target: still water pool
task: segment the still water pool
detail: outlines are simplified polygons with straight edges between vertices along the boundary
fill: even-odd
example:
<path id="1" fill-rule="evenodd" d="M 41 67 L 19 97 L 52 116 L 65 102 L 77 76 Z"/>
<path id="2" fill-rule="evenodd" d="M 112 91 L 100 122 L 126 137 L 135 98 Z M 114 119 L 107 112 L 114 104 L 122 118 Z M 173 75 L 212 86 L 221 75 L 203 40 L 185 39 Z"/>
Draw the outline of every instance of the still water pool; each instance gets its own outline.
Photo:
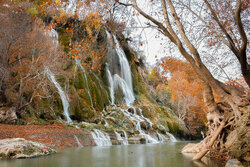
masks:
<path id="1" fill-rule="evenodd" d="M 179 152 L 184 146 L 187 142 L 179 142 L 173 143 L 169 142 L 169 143 L 158 144 L 136 145 L 125 145 L 97 147 L 86 147 L 74 149 L 67 149 L 57 154 L 52 155 L 48 156 L 29 159 L 25 159 L 9 160 L 0 161 L 0 167 L 222 167 L 222 165 L 216 163 L 210 160 L 201 161 L 195 162 L 191 161 L 193 155 L 184 155 Z"/>

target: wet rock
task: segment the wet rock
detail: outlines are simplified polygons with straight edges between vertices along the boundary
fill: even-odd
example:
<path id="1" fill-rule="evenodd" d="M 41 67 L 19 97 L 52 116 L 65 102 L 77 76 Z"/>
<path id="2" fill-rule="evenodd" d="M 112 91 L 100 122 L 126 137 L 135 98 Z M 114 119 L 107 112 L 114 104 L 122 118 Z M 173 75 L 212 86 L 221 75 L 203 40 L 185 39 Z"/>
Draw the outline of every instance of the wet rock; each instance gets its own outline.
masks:
<path id="1" fill-rule="evenodd" d="M 79 127 L 89 129 L 95 129 L 97 125 L 97 124 L 85 122 L 82 122 L 78 124 Z"/>
<path id="2" fill-rule="evenodd" d="M 107 115 L 106 120 L 109 120 L 115 123 L 116 121 L 116 119 L 110 116 L 108 116 Z"/>
<path id="3" fill-rule="evenodd" d="M 12 108 L 1 108 L 0 111 L 0 123 L 11 123 L 17 120 L 16 110 L 15 107 L 10 107 Z"/>
<path id="4" fill-rule="evenodd" d="M 202 149 L 202 144 L 200 143 L 196 144 L 192 143 L 187 144 L 184 148 L 183 148 L 181 152 L 184 153 L 197 153 L 201 151 Z"/>
<path id="5" fill-rule="evenodd" d="M 134 113 L 135 109 L 134 108 L 130 108 L 129 107 L 128 112 L 133 113 Z"/>
<path id="6" fill-rule="evenodd" d="M 53 153 L 57 153 L 56 152 L 54 149 L 50 148 L 45 145 L 41 143 L 30 141 L 26 140 L 22 138 L 13 138 L 11 139 L 6 139 L 0 140 L 0 159 L 8 159 L 27 158 L 39 156 L 46 155 Z"/>
<path id="7" fill-rule="evenodd" d="M 170 129 L 167 129 L 162 125 L 157 125 L 157 127 L 161 133 L 165 133 L 168 132 L 166 131 Z"/>
<path id="8" fill-rule="evenodd" d="M 110 116 L 114 118 L 117 118 L 118 116 L 117 112 L 115 111 L 114 111 L 110 113 Z"/>
<path id="9" fill-rule="evenodd" d="M 143 144 L 142 142 L 144 141 L 142 140 L 145 140 L 144 144 L 146 142 L 146 140 L 139 137 L 131 137 L 129 138 L 128 139 L 128 143 L 130 144 Z"/>
<path id="10" fill-rule="evenodd" d="M 148 122 L 140 122 L 140 125 L 142 129 L 147 130 L 151 127 L 150 126 Z"/>
<path id="11" fill-rule="evenodd" d="M 239 161 L 236 159 L 231 159 L 229 160 L 228 160 L 225 166 L 226 167 L 243 167 L 243 166 L 240 161 Z"/>

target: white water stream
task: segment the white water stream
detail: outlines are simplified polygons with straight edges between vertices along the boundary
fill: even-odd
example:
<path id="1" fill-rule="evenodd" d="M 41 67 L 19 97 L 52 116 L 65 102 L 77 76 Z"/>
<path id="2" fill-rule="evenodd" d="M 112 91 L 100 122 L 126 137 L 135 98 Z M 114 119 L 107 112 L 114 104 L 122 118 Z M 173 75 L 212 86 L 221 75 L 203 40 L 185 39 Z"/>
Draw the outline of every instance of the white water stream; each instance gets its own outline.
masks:
<path id="1" fill-rule="evenodd" d="M 125 135 L 124 140 L 121 136 L 121 134 L 117 133 L 119 132 L 114 131 L 116 135 L 118 141 L 119 141 L 123 143 L 123 145 L 128 145 L 127 135 L 125 131 L 123 131 L 124 135 Z"/>
<path id="2" fill-rule="evenodd" d="M 169 139 L 173 142 L 177 142 L 177 140 L 171 133 L 167 132 L 165 133 L 171 138 Z"/>
<path id="3" fill-rule="evenodd" d="M 57 89 L 61 98 L 63 106 L 64 114 L 68 123 L 72 123 L 72 121 L 69 114 L 69 103 L 67 97 L 67 96 L 60 85 L 56 80 L 54 74 L 49 70 L 50 69 L 46 67 L 45 69 L 46 73 L 48 76 L 51 82 L 53 82 L 53 83 Z"/>
<path id="4" fill-rule="evenodd" d="M 97 146 L 110 146 L 112 145 L 109 135 L 106 133 L 96 129 L 95 128 L 93 133 L 92 131 L 91 134 Z"/>
<path id="5" fill-rule="evenodd" d="M 77 136 L 75 135 L 74 135 L 76 142 L 78 145 L 78 147 L 83 147 L 83 146 L 80 142 Z"/>
<path id="6" fill-rule="evenodd" d="M 130 68 L 129 63 L 123 50 L 120 46 L 119 43 L 119 41 L 117 40 L 115 35 L 111 36 L 111 34 L 107 31 L 106 31 L 108 42 L 110 44 L 109 46 L 112 51 L 113 47 L 116 52 L 115 56 L 116 55 L 117 55 L 119 59 L 120 69 L 121 76 L 117 74 L 112 74 L 110 71 L 109 66 L 107 63 L 106 70 L 109 82 L 109 87 L 111 100 L 111 104 L 114 104 L 115 99 L 114 95 L 116 89 L 117 91 L 119 87 L 122 90 L 124 98 L 126 104 L 129 105 L 133 103 L 135 99 L 133 92 L 132 79 L 131 71 Z M 114 39 L 114 43 L 113 41 L 110 41 L 110 39 Z"/>
<path id="7" fill-rule="evenodd" d="M 88 79 L 87 78 L 85 69 L 81 64 L 79 60 L 75 58 L 76 67 L 75 71 L 76 73 L 77 67 L 78 65 L 80 67 L 82 71 L 81 72 L 84 77 L 87 89 L 91 104 L 91 107 L 94 109 L 92 98 L 92 96 L 91 96 L 89 87 L 88 83 Z"/>

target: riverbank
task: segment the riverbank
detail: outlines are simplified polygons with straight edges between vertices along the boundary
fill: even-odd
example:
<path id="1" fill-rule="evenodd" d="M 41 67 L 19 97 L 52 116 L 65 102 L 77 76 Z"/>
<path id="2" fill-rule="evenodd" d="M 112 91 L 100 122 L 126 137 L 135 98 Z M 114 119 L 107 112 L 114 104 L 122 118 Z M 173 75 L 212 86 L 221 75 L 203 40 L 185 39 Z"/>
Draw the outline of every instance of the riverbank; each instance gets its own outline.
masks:
<path id="1" fill-rule="evenodd" d="M 76 136 L 81 144 L 84 146 L 94 146 L 95 144 L 89 131 L 87 130 L 82 129 L 78 129 L 74 127 L 70 127 L 69 125 L 63 124 L 41 125 L 12 125 L 0 124 L 0 139 L 15 138 L 24 138 L 24 139 L 42 143 L 54 148 L 59 149 L 61 149 L 69 147 L 78 147 L 78 144 L 74 136 Z"/>

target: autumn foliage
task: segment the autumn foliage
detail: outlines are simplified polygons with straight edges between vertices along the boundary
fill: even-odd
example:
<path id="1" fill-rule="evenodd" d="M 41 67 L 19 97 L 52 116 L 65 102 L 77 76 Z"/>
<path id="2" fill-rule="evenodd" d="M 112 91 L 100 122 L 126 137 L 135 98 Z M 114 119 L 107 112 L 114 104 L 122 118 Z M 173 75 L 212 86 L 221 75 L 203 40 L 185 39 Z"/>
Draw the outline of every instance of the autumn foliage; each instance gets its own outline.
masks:
<path id="1" fill-rule="evenodd" d="M 204 102 L 202 93 L 203 89 L 202 84 L 198 79 L 198 78 L 192 68 L 188 63 L 178 59 L 169 57 L 165 57 L 161 59 L 160 66 L 162 70 L 161 74 L 166 76 L 170 74 L 171 76 L 168 82 L 168 86 L 171 91 L 172 95 L 171 98 L 173 102 L 177 105 L 177 113 L 182 120 L 184 120 L 190 124 L 192 122 L 197 122 L 204 123 L 205 125 L 206 120 L 205 115 L 206 111 L 206 107 Z"/>
<path id="2" fill-rule="evenodd" d="M 4 12 L 0 17 L 1 24 L 0 31 L 0 53 L 1 57 L 0 66 L 0 102 L 9 105 L 13 105 L 20 111 L 34 100 L 39 100 L 42 98 L 46 98 L 48 94 L 48 86 L 50 85 L 44 72 L 44 68 L 47 67 L 54 71 L 57 69 L 62 61 L 63 54 L 56 48 L 56 44 L 50 36 L 50 30 L 48 30 L 42 21 L 37 18 L 33 18 L 26 12 L 27 6 L 16 6 L 14 5 L 10 7 L 1 7 Z"/>

